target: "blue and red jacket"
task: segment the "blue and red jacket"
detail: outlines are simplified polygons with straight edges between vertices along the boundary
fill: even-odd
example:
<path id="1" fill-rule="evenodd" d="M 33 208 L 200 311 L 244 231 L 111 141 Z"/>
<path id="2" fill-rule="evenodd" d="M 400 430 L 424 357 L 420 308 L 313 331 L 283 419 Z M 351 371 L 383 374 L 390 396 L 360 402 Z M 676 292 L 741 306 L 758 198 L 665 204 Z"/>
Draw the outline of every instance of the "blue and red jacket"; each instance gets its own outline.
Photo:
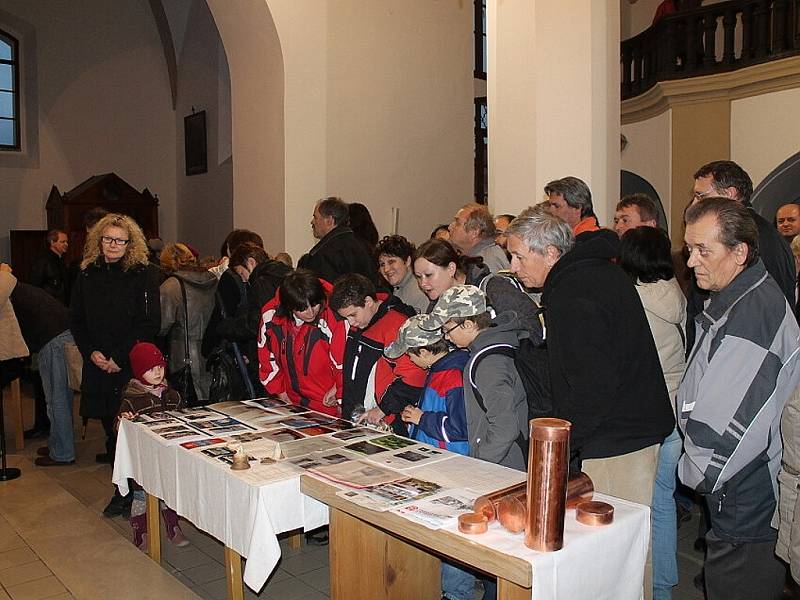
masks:
<path id="1" fill-rule="evenodd" d="M 463 379 L 463 370 L 469 359 L 469 353 L 461 350 L 455 350 L 442 357 L 430 367 L 418 406 L 423 412 L 419 425 L 410 425 L 410 436 L 419 441 L 463 455 L 469 455 L 469 448 L 464 400 Z"/>

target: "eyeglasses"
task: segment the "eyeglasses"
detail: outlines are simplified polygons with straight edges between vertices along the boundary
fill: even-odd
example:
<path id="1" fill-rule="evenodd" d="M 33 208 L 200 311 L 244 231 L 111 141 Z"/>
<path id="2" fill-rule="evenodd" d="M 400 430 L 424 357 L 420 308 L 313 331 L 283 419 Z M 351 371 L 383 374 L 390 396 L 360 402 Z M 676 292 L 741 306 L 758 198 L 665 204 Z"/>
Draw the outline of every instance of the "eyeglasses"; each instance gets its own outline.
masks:
<path id="1" fill-rule="evenodd" d="M 440 328 L 442 332 L 443 335 L 447 335 L 449 334 L 456 329 L 462 326 L 463 326 L 463 322 L 448 328 L 450 329 L 445 329 L 443 325 L 441 328 Z"/>
<path id="2" fill-rule="evenodd" d="M 713 189 L 711 189 L 705 192 L 697 192 L 693 193 L 693 197 L 692 195 L 693 200 L 701 200 L 714 194 L 715 193 Z"/>
<path id="3" fill-rule="evenodd" d="M 129 242 L 129 239 L 114 238 L 107 236 L 101 236 L 101 242 L 108 245 L 126 246 Z"/>

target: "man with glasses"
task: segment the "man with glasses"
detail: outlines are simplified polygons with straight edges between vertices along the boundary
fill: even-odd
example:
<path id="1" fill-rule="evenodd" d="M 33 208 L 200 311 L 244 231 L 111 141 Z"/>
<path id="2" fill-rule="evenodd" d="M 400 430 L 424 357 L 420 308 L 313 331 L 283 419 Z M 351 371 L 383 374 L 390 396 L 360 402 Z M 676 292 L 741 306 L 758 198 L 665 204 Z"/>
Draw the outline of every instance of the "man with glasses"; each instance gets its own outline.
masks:
<path id="1" fill-rule="evenodd" d="M 761 216 L 753 209 L 750 201 L 753 191 L 753 184 L 751 178 L 743 168 L 733 161 L 722 160 L 711 162 L 701 167 L 694 175 L 693 197 L 692 205 L 704 198 L 715 196 L 729 198 L 746 206 L 754 220 L 758 229 L 759 253 L 768 272 L 778 284 L 790 305 L 794 306 L 796 284 L 793 254 L 789 246 L 772 224 Z"/>

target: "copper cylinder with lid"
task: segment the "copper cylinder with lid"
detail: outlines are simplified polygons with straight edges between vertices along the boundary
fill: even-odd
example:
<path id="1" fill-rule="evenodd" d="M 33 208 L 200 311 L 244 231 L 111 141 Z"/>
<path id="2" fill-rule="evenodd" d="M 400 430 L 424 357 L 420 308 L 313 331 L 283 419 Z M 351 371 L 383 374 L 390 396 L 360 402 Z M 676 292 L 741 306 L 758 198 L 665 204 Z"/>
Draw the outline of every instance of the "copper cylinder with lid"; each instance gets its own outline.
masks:
<path id="1" fill-rule="evenodd" d="M 566 505 L 569 459 L 569 442 L 571 423 L 562 419 L 548 418 L 530 420 L 530 442 L 527 493 L 527 518 L 524 543 L 528 548 L 545 552 L 555 551 L 562 548 Z"/>

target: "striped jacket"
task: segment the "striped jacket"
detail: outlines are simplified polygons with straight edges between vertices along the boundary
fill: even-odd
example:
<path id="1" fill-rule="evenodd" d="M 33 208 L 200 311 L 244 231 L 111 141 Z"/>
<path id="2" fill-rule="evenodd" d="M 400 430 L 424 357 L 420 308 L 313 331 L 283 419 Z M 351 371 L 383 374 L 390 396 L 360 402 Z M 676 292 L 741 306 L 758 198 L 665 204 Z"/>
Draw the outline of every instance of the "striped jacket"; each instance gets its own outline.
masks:
<path id="1" fill-rule="evenodd" d="M 677 404 L 679 425 L 685 437 L 684 452 L 680 459 L 678 472 L 681 482 L 707 496 L 711 516 L 711 525 L 717 535 L 731 542 L 765 541 L 775 535 L 769 524 L 775 508 L 777 493 L 777 476 L 781 459 L 780 417 L 785 403 L 800 381 L 800 329 L 784 296 L 759 259 L 754 265 L 744 270 L 724 289 L 712 295 L 703 312 L 696 317 L 697 335 L 678 394 Z"/>

